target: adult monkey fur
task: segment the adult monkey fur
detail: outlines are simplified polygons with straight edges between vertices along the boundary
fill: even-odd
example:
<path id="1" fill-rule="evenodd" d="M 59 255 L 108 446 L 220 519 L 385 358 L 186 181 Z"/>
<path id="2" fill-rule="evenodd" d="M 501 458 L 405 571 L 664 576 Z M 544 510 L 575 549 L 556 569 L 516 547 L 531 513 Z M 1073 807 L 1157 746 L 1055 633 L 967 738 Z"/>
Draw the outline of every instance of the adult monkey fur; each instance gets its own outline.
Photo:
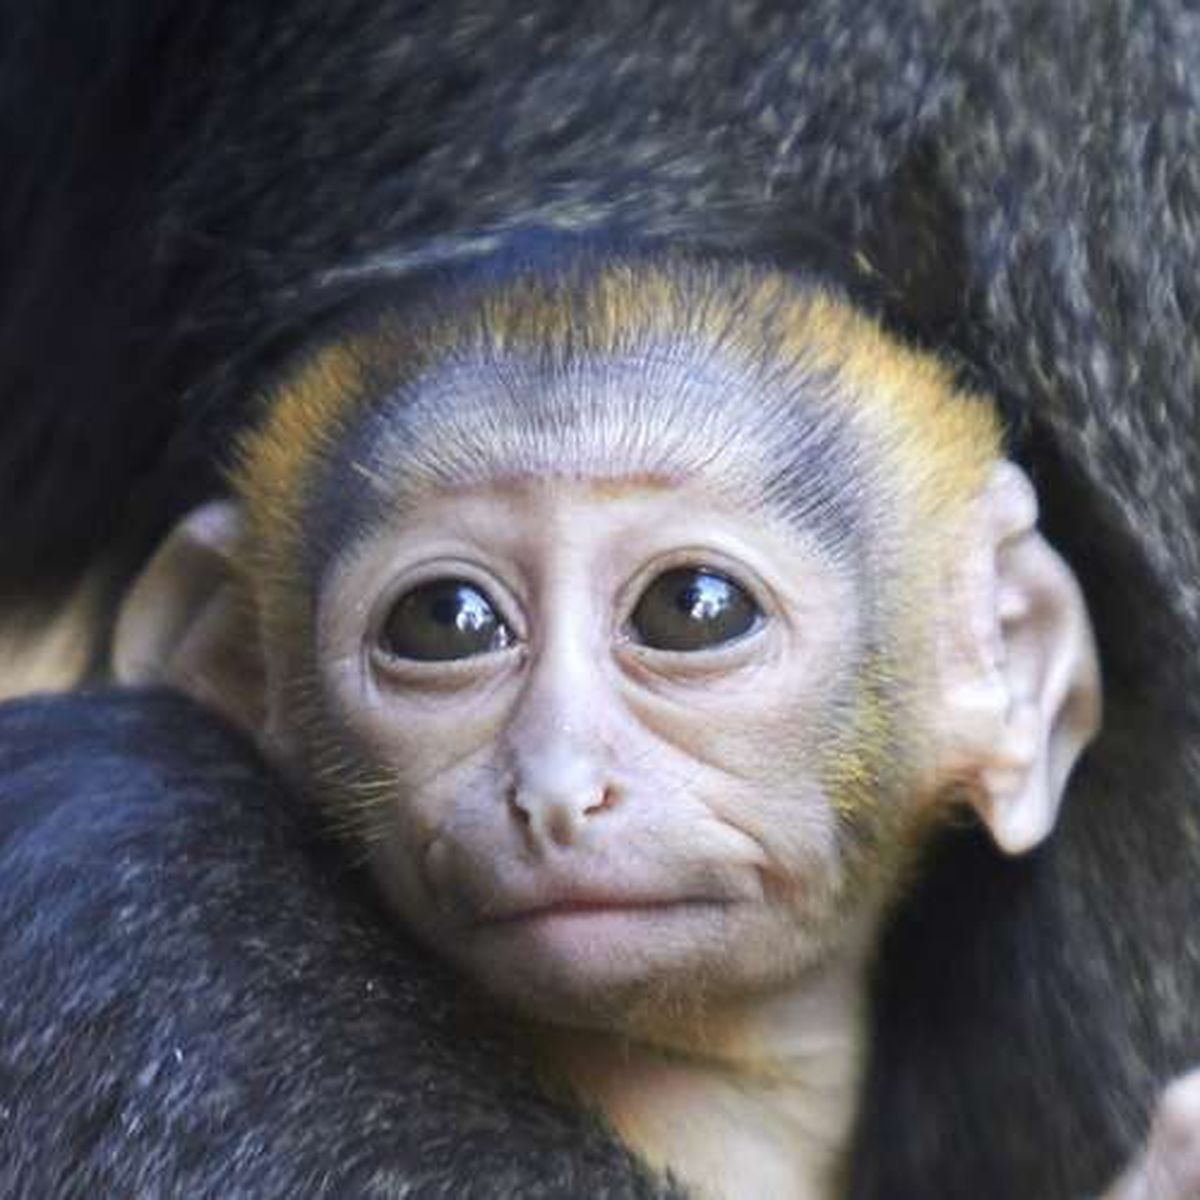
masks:
<path id="1" fill-rule="evenodd" d="M 1106 668 L 1109 718 L 1054 848 L 1033 862 L 998 866 L 969 844 L 934 872 L 893 944 L 907 971 L 887 975 L 878 1076 L 869 1088 L 861 1188 L 896 1185 L 912 1194 L 1065 1194 L 1099 1186 L 1139 1136 L 1154 1089 L 1193 1058 L 1192 974 L 1190 867 L 1196 709 L 1196 484 L 1194 428 L 1194 96 L 1186 59 L 1195 21 L 1180 5 L 1045 12 L 1042 6 L 809 6 L 799 13 L 685 11 L 495 14 L 458 7 L 408 17 L 404 43 L 380 6 L 328 6 L 273 28 L 219 7 L 158 10 L 153 20 L 107 5 L 98 37 L 82 35 L 96 13 L 64 7 L 13 14 L 4 81 L 11 163 L 40 157 L 5 188 L 5 306 L 1 362 L 7 394 L 32 400 L 4 405 L 7 502 L 0 506 L 13 584 L 114 526 L 131 477 L 142 477 L 136 506 L 164 521 L 191 501 L 187 487 L 156 488 L 161 443 L 182 412 L 227 413 L 251 391 L 257 354 L 276 337 L 301 336 L 329 268 L 401 262 L 440 233 L 445 243 L 511 219 L 625 222 L 660 234 L 720 241 L 725 230 L 768 229 L 796 211 L 884 266 L 901 287 L 894 306 L 909 327 L 982 360 L 1028 428 L 1022 451 L 1039 475 L 1050 528 L 1082 575 L 1095 608 Z M 320 233 L 353 193 L 355 230 Z M 93 416 L 98 402 L 115 415 L 108 440 Z M 274 103 L 277 96 L 307 96 L 320 111 Z M 68 452 L 81 425 L 94 458 Z M 420 112 L 382 129 L 381 112 Z M 47 428 L 68 451 L 44 453 Z M 504 132 L 481 147 L 480 126 Z M 947 980 L 947 946 L 961 969 Z"/>

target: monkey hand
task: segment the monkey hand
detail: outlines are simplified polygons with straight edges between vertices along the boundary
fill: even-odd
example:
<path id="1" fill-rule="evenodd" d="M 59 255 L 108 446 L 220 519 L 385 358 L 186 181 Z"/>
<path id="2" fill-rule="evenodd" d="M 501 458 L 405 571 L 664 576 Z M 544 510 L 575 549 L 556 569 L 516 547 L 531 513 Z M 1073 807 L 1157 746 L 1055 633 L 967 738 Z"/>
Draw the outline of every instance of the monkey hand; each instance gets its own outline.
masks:
<path id="1" fill-rule="evenodd" d="M 1200 1200 L 1200 1068 L 1171 1082 L 1159 1098 L 1146 1144 L 1133 1162 L 1105 1194 L 1102 1200 Z"/>

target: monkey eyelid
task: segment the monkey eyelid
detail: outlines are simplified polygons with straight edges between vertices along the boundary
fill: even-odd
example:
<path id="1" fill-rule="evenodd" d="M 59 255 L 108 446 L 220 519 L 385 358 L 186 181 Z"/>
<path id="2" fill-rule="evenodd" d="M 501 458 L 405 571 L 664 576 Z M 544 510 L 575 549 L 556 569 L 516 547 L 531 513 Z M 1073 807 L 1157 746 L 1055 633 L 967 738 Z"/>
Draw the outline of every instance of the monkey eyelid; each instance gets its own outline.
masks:
<path id="1" fill-rule="evenodd" d="M 661 649 L 647 645 L 626 634 L 617 640 L 615 647 L 619 656 L 658 676 L 665 676 L 682 681 L 703 679 L 714 675 L 730 673 L 744 667 L 761 665 L 761 639 L 769 635 L 773 622 L 769 616 L 760 610 L 759 616 L 750 628 L 730 639 L 710 646 L 686 650 Z"/>
<path id="2" fill-rule="evenodd" d="M 508 645 L 457 659 L 427 660 L 404 658 L 390 654 L 382 645 L 366 641 L 363 656 L 372 687 L 387 692 L 398 690 L 431 693 L 453 693 L 499 681 L 525 662 L 528 644 L 515 637 Z"/>

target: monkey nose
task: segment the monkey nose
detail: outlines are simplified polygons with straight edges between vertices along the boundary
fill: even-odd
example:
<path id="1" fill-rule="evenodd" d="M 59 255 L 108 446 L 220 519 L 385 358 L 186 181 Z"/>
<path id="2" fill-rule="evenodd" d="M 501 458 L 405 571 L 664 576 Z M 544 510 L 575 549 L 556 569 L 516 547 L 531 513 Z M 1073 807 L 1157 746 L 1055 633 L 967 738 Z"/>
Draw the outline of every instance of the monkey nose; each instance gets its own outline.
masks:
<path id="1" fill-rule="evenodd" d="M 582 835 L 587 824 L 599 814 L 612 808 L 616 802 L 616 790 L 607 785 L 595 788 L 579 788 L 556 794 L 515 787 L 511 788 L 508 795 L 509 809 L 533 846 L 540 849 L 553 845 L 566 848 L 576 843 Z"/>

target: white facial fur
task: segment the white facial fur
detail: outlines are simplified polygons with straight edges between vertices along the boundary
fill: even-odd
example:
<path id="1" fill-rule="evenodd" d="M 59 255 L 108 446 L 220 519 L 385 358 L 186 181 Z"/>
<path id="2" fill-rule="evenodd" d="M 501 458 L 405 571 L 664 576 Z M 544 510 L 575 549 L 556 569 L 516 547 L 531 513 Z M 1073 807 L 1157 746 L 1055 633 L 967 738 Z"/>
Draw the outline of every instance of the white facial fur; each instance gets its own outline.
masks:
<path id="1" fill-rule="evenodd" d="M 372 868 L 388 897 L 420 936 L 496 991 L 557 1021 L 610 1020 L 638 1001 L 674 1005 L 777 985 L 810 965 L 827 946 L 843 882 L 835 814 L 820 777 L 835 709 L 846 701 L 861 634 L 850 581 L 810 542 L 788 529 L 728 508 L 697 484 L 667 487 L 632 482 L 544 479 L 490 485 L 426 498 L 334 570 L 319 606 L 319 660 L 334 717 L 379 769 L 369 831 Z M 436 578 L 463 578 L 489 597 L 514 636 L 509 647 L 451 662 L 398 661 L 378 651 L 378 629 L 390 606 L 413 586 Z M 629 617 L 645 588 L 664 570 L 707 565 L 741 584 L 761 609 L 760 623 L 744 637 L 702 651 L 661 651 L 637 644 Z"/>

